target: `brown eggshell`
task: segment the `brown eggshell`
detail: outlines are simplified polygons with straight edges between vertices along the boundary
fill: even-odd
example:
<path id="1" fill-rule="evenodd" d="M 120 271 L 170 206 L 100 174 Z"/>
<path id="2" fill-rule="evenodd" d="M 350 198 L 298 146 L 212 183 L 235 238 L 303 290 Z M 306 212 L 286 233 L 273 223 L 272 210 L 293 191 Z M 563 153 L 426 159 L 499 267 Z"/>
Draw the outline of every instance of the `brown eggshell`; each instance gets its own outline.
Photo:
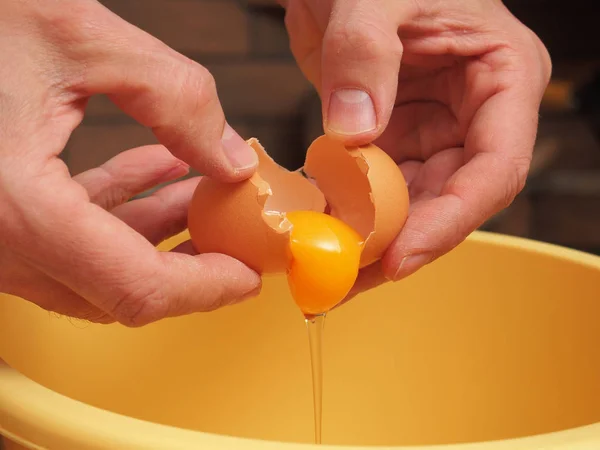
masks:
<path id="1" fill-rule="evenodd" d="M 401 230 L 407 218 L 409 205 L 409 194 L 405 179 L 396 163 L 383 151 L 375 145 L 347 148 L 342 144 L 326 136 L 321 136 L 314 141 L 308 150 L 304 170 L 315 182 L 327 200 L 331 215 L 340 219 L 355 229 L 365 240 L 365 246 L 361 258 L 362 268 L 380 259 L 385 251 Z"/>
<path id="2" fill-rule="evenodd" d="M 256 152 L 259 158 L 259 166 L 256 173 L 250 179 L 237 183 L 223 183 L 207 177 L 202 178 L 189 205 L 188 226 L 194 247 L 198 253 L 222 253 L 237 259 L 259 273 L 272 273 L 285 272 L 287 265 L 287 251 L 289 243 L 289 232 L 291 225 L 285 218 L 285 212 L 295 210 L 307 210 L 324 212 L 326 204 L 323 194 L 301 174 L 288 171 L 278 165 L 270 158 L 256 139 L 251 139 L 247 142 Z"/>

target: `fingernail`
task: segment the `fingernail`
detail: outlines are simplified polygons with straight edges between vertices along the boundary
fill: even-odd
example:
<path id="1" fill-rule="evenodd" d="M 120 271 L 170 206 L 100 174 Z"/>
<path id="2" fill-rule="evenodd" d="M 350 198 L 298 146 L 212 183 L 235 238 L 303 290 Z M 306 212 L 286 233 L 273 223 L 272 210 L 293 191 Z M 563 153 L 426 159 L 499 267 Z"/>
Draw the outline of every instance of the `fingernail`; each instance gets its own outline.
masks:
<path id="1" fill-rule="evenodd" d="M 422 253 L 424 254 L 411 255 L 404 257 L 401 262 L 396 272 L 392 281 L 397 281 L 415 272 L 420 268 L 425 265 L 431 262 L 432 258 L 431 254 L 427 253 Z"/>
<path id="2" fill-rule="evenodd" d="M 258 158 L 256 153 L 236 131 L 228 124 L 226 124 L 222 136 L 222 144 L 226 157 L 234 168 L 240 170 L 246 169 L 254 167 L 258 164 Z"/>
<path id="3" fill-rule="evenodd" d="M 355 89 L 341 89 L 333 93 L 331 97 L 328 111 L 327 124 L 329 130 L 338 134 L 355 135 L 374 130 L 377 125 L 376 115 L 373 101 L 367 92 Z"/>

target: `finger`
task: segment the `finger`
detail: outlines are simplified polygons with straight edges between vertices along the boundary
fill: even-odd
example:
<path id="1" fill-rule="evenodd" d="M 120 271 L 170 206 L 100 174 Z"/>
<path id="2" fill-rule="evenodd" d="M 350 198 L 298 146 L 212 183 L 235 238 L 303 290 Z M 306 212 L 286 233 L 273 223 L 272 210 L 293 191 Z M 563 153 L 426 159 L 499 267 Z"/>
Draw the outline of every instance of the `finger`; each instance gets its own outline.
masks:
<path id="1" fill-rule="evenodd" d="M 185 229 L 187 225 L 187 219 L 188 207 L 196 187 L 200 179 L 198 176 L 190 179 L 175 183 L 160 189 L 147 197 L 126 203 L 112 210 L 112 214 L 119 218 L 147 239 L 155 246 L 164 240 L 177 234 Z"/>
<path id="2" fill-rule="evenodd" d="M 326 28 L 331 0 L 322 0 L 317 3 L 313 2 L 309 3 L 302 1 L 293 1 L 286 5 L 285 25 L 288 32 L 290 43 L 290 49 L 304 75 L 314 86 L 317 92 L 321 93 L 321 75 L 322 45 L 323 35 Z"/>
<path id="3" fill-rule="evenodd" d="M 69 318 L 82 320 L 87 322 L 101 324 L 110 324 L 115 322 L 115 318 L 98 308 L 88 302 L 83 298 L 64 286 L 50 278 L 46 277 L 46 281 L 41 281 L 41 277 L 34 281 L 39 284 L 34 288 L 21 292 L 19 296 L 39 306 L 43 309 L 61 316 L 65 316 Z"/>
<path id="4" fill-rule="evenodd" d="M 438 102 L 416 102 L 403 105 L 399 105 L 395 107 L 387 129 L 383 133 L 374 143 L 386 151 L 396 162 L 400 163 L 409 159 L 426 160 L 436 153 L 444 149 L 464 146 L 464 133 L 455 117 L 448 107 Z"/>
<path id="5" fill-rule="evenodd" d="M 91 201 L 105 209 L 110 210 L 125 202 L 134 196 L 162 183 L 171 181 L 185 175 L 189 172 L 189 166 L 176 158 L 163 146 L 156 145 L 141 147 L 129 150 L 119 154 L 100 166 L 77 175 L 72 178 L 83 186 L 88 193 Z"/>
<path id="6" fill-rule="evenodd" d="M 494 214 L 509 205 L 525 184 L 536 135 L 540 94 L 527 86 L 499 92 L 484 103 L 475 116 L 465 141 L 465 152 L 467 163 L 448 179 L 437 198 L 421 202 L 413 208 L 402 231 L 383 259 L 383 271 L 389 279 L 397 280 L 413 273 L 421 267 L 452 249 Z"/>
<path id="7" fill-rule="evenodd" d="M 45 274 L 61 283 L 95 306 L 127 326 L 139 326 L 164 318 L 193 312 L 208 311 L 254 296 L 261 286 L 260 276 L 237 260 L 223 255 L 207 255 L 191 256 L 180 253 L 160 252 L 142 236 L 116 217 L 94 204 L 87 202 L 87 194 L 70 179 L 64 181 L 62 173 L 50 173 L 36 178 L 36 183 L 24 182 L 17 186 L 28 201 L 27 207 L 10 214 L 3 226 L 12 239 L 6 243 L 9 248 Z M 58 197 L 53 193 L 58 190 L 64 194 Z"/>
<path id="8" fill-rule="evenodd" d="M 351 300 L 359 294 L 366 291 L 374 288 L 389 281 L 383 273 L 381 261 L 378 261 L 360 270 L 356 281 L 352 288 L 346 297 L 338 306 L 340 306 Z M 407 161 L 399 165 L 410 191 L 414 189 L 414 183 L 420 184 L 431 176 L 431 171 L 426 171 L 430 174 L 424 177 L 421 173 L 424 164 L 419 161 Z M 411 207 L 413 202 L 411 201 Z"/>
<path id="9" fill-rule="evenodd" d="M 423 164 L 421 161 L 408 160 L 398 165 L 408 186 L 410 186 L 414 180 L 418 175 Z"/>
<path id="10" fill-rule="evenodd" d="M 6 292 L 27 300 L 50 312 L 91 322 L 105 324 L 114 322 L 114 319 L 98 308 L 92 305 L 68 288 L 33 268 L 28 264 L 18 259 L 13 259 L 11 266 L 11 281 Z"/>
<path id="11" fill-rule="evenodd" d="M 78 239 L 68 239 L 69 226 L 55 234 L 55 246 L 63 247 L 55 261 L 45 264 L 46 272 L 57 273 L 59 278 L 69 281 L 74 285 L 83 285 L 80 291 L 89 299 L 94 292 L 101 292 L 95 298 L 97 304 L 103 306 L 101 311 L 82 301 L 74 301 L 80 297 L 73 294 L 67 295 L 52 288 L 45 287 L 36 281 L 28 282 L 27 286 L 39 286 L 48 293 L 43 296 L 36 290 L 28 293 L 30 299 L 39 303 L 44 302 L 44 308 L 63 314 L 96 322 L 111 322 L 105 316 L 109 314 L 127 325 L 140 325 L 165 317 L 197 311 L 207 311 L 256 294 L 261 285 L 257 275 L 235 260 L 219 255 L 205 255 L 198 258 L 176 259 L 160 262 L 166 267 L 152 267 L 158 264 L 145 264 L 144 258 L 156 256 L 151 253 L 140 252 L 142 258 L 137 258 L 137 252 L 128 248 L 121 238 L 122 252 L 109 244 L 116 258 L 106 255 L 106 242 L 102 236 L 114 230 L 118 236 L 118 227 L 114 224 L 108 226 L 96 218 L 91 218 L 89 222 L 96 222 L 95 228 L 90 231 L 91 250 L 99 253 L 87 258 L 83 265 L 78 262 L 86 250 L 81 242 L 88 244 L 85 234 Z M 27 254 L 31 257 L 37 254 L 52 254 L 43 241 Z M 73 214 L 64 215 L 57 211 L 58 220 L 72 224 Z M 63 272 L 56 269 L 66 261 L 67 267 Z M 93 272 L 89 273 L 86 264 L 91 262 Z M 123 298 L 119 291 L 124 291 L 127 295 Z M 117 276 L 117 280 L 109 280 L 113 276 Z M 140 263 L 150 267 L 139 267 Z M 147 278 L 150 273 L 155 279 Z M 51 223 L 57 222 L 49 217 Z M 66 243 L 74 247 L 69 249 Z M 132 259 L 124 255 L 131 254 Z M 139 311 L 145 307 L 144 313 Z"/>
<path id="12" fill-rule="evenodd" d="M 390 281 L 384 276 L 381 265 L 381 261 L 378 261 L 360 270 L 360 271 L 354 285 L 348 294 L 335 308 L 339 307 L 351 300 L 361 293 L 375 288 L 375 287 Z"/>
<path id="13" fill-rule="evenodd" d="M 384 5 L 373 5 L 370 1 L 353 0 L 334 3 L 330 21 L 323 40 L 322 59 L 322 90 L 324 125 L 326 132 L 334 138 L 340 139 L 350 146 L 367 143 L 379 136 L 387 125 L 395 102 L 402 51 L 402 47 L 398 34 L 399 17 L 410 13 L 412 2 L 388 2 Z"/>
<path id="14" fill-rule="evenodd" d="M 111 13 L 99 3 L 88 13 L 93 15 L 97 33 L 106 35 L 104 40 L 85 29 L 79 33 L 77 51 L 82 52 L 86 67 L 83 79 L 76 87 L 78 93 L 88 96 L 95 94 L 106 94 L 124 111 L 142 124 L 152 129 L 160 142 L 178 157 L 203 174 L 225 181 L 237 181 L 250 177 L 258 165 L 257 154 L 226 122 L 218 97 L 214 78 L 204 67 L 174 51 L 159 41 Z M 78 61 L 82 59 L 82 54 L 77 54 Z"/>
<path id="15" fill-rule="evenodd" d="M 423 200 L 435 198 L 440 196 L 447 182 L 464 164 L 464 150 L 461 148 L 450 148 L 437 153 L 419 165 L 418 173 L 413 176 L 407 183 L 409 184 L 409 193 L 411 205 L 411 210 L 418 206 Z M 400 167 L 405 167 L 408 163 L 403 163 Z M 403 169 L 404 174 L 407 169 Z"/>

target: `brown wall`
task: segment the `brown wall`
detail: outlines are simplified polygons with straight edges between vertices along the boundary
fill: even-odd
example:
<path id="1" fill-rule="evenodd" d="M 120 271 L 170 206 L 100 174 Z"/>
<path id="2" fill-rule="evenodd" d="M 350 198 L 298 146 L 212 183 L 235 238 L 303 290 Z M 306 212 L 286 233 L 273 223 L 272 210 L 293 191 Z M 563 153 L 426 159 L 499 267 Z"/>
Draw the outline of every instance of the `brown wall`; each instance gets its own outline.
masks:
<path id="1" fill-rule="evenodd" d="M 276 160 L 289 168 L 299 168 L 310 139 L 320 132 L 320 106 L 310 85 L 304 80 L 290 53 L 281 10 L 273 0 L 101 0 L 105 5 L 127 20 L 159 38 L 169 45 L 206 66 L 215 76 L 218 91 L 228 120 L 245 137 L 257 136 Z M 554 95 L 550 93 L 541 114 L 540 132 L 535 154 L 535 169 L 526 189 L 509 209 L 486 225 L 491 230 L 535 238 L 592 251 L 600 251 L 600 156 L 598 121 L 562 107 L 561 84 L 586 79 L 594 67 L 600 67 L 600 40 L 585 37 L 594 30 L 592 22 L 598 18 L 594 1 L 578 0 L 567 3 L 557 0 L 507 0 L 506 4 L 524 22 L 535 30 L 548 45 L 555 63 Z M 156 142 L 151 133 L 123 115 L 103 97 L 91 101 L 86 119 L 75 132 L 63 155 L 74 174 L 98 165 L 117 153 L 130 147 Z"/>
<path id="2" fill-rule="evenodd" d="M 302 124 L 306 103 L 313 91 L 293 61 L 290 51 L 281 11 L 268 11 L 254 6 L 261 1 L 247 5 L 235 0 L 102 0 L 103 4 L 125 19 L 157 37 L 170 46 L 206 66 L 215 77 L 218 91 L 226 116 L 234 128 L 245 138 L 258 137 L 277 161 L 293 169 L 302 165 L 302 154 L 305 147 Z M 103 96 L 91 100 L 83 123 L 75 132 L 64 154 L 73 175 L 100 164 L 124 149 L 156 142 L 151 132 L 126 117 Z"/>

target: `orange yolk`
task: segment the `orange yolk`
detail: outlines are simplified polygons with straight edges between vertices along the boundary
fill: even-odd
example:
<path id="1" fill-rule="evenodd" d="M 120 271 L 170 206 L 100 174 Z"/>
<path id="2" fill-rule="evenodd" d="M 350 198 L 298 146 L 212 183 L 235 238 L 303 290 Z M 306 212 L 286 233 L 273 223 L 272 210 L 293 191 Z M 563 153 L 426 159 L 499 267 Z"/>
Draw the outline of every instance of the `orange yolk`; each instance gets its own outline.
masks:
<path id="1" fill-rule="evenodd" d="M 287 278 L 293 299 L 305 315 L 310 316 L 326 313 L 344 299 L 354 284 L 358 275 L 363 239 L 356 231 L 342 221 L 326 214 L 309 211 L 288 212 L 286 216 L 293 226 L 291 231 L 289 252 L 290 260 Z"/>

